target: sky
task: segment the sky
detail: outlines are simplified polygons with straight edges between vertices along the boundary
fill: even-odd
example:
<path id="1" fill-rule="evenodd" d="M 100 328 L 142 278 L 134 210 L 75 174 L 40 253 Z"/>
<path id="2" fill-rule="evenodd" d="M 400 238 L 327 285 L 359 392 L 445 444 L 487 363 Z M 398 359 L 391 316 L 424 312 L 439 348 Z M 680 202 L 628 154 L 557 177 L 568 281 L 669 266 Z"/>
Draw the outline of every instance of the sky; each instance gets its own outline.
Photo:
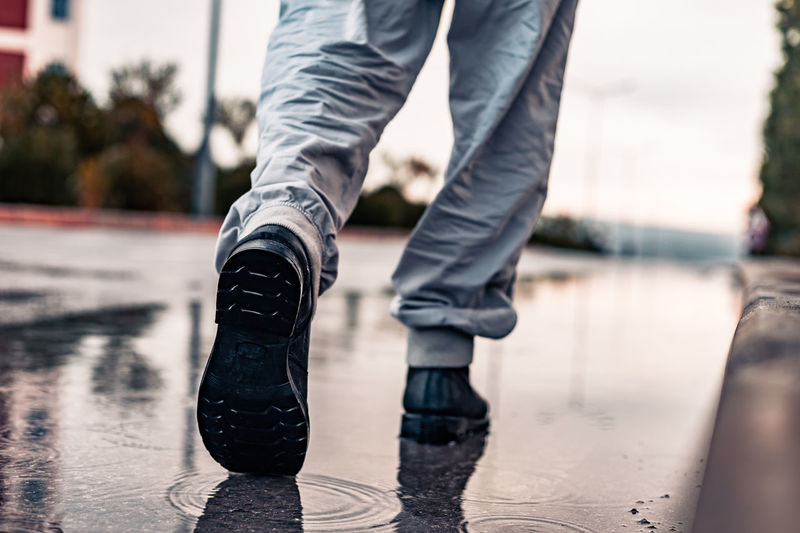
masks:
<path id="1" fill-rule="evenodd" d="M 761 127 L 768 111 L 768 95 L 780 58 L 773 6 L 769 0 L 584 0 L 580 4 L 568 62 L 549 191 L 543 213 L 585 216 L 607 220 L 720 233 L 742 232 L 748 207 L 758 198 L 758 172 L 761 159 Z M 80 6 L 81 27 L 78 72 L 83 82 L 103 102 L 113 67 L 147 58 L 157 62 L 175 61 L 180 67 L 178 83 L 184 97 L 181 105 L 168 119 L 167 128 L 185 149 L 194 150 L 199 142 L 204 95 L 210 0 L 83 0 Z M 383 177 L 379 154 L 422 157 L 444 170 L 452 141 L 452 128 L 447 105 L 448 57 L 445 37 L 453 2 L 448 0 L 436 43 L 404 108 L 386 130 L 374 153 L 366 187 L 375 187 Z M 278 0 L 223 0 L 217 82 L 217 96 L 257 98 L 261 71 L 269 34 L 277 22 Z M 225 132 L 214 132 L 213 155 L 220 164 L 235 164 L 237 153 Z M 245 152 L 255 153 L 256 133 L 254 127 L 245 142 Z"/>

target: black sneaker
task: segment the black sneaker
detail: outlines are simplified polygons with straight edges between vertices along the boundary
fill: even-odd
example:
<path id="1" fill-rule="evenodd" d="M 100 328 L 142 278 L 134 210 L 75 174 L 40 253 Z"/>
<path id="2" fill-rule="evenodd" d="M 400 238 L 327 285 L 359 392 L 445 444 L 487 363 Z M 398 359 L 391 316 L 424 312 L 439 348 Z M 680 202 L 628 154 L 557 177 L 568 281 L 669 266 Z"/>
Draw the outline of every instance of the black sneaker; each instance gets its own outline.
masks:
<path id="1" fill-rule="evenodd" d="M 293 476 L 299 471 L 305 459 L 309 435 L 309 422 L 307 402 L 307 369 L 312 298 L 311 277 L 307 255 L 301 241 L 290 231 L 280 226 L 271 225 L 260 228 L 237 245 L 224 265 L 219 279 L 216 308 L 217 336 L 200 385 L 197 415 L 200 432 L 205 446 L 216 461 L 230 471 Z"/>
<path id="2" fill-rule="evenodd" d="M 477 433 L 485 432 L 489 426 L 488 413 L 488 404 L 469 384 L 469 367 L 461 368 L 409 368 L 403 402 L 406 413 L 402 416 L 401 437 L 425 444 L 446 444 L 452 442 L 460 442 Z"/>

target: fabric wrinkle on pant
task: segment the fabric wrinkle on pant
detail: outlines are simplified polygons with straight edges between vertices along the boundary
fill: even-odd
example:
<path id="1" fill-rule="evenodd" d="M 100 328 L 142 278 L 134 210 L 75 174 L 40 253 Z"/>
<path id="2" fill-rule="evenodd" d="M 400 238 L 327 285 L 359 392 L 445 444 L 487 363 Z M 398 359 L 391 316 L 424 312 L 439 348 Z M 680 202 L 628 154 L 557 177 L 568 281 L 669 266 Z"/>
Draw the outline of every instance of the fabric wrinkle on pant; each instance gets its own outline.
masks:
<path id="1" fill-rule="evenodd" d="M 540 213 L 546 193 L 564 71 L 577 0 L 534 0 L 517 2 L 456 0 L 448 40 L 451 57 L 450 105 L 454 131 L 454 144 L 443 187 L 414 230 L 391 279 L 397 292 L 390 313 L 410 328 L 409 362 L 415 366 L 463 366 L 472 360 L 472 336 L 502 338 L 514 328 L 516 317 L 511 300 L 517 262 Z M 318 293 L 324 292 L 335 281 L 338 259 L 335 236 L 357 203 L 370 154 L 386 125 L 403 104 L 431 48 L 442 11 L 442 0 L 347 0 L 328 2 L 283 0 L 279 23 L 270 39 L 258 108 L 259 144 L 252 189 L 233 204 L 220 232 L 215 265 L 219 270 L 236 242 L 257 226 L 268 223 L 285 225 L 299 235 L 310 252 Z M 452 345 L 445 353 L 433 353 L 432 346 Z"/>

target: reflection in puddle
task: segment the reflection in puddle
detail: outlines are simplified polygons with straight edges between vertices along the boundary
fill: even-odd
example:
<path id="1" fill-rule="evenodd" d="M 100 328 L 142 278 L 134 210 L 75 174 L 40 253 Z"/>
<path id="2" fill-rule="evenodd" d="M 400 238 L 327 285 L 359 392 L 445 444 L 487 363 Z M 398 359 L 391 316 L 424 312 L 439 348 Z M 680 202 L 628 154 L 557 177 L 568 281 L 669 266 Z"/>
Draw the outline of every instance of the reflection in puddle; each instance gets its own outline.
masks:
<path id="1" fill-rule="evenodd" d="M 92 380 L 94 393 L 118 399 L 124 402 L 146 401 L 153 398 L 151 392 L 159 388 L 162 384 L 159 374 L 148 365 L 146 358 L 132 349 L 129 342 L 125 339 L 117 337 L 110 337 L 103 349 L 103 355 L 98 360 L 93 370 Z"/>
<path id="2" fill-rule="evenodd" d="M 470 507 L 481 509 L 483 515 L 466 520 L 462 507 L 464 491 L 485 449 L 487 435 L 475 435 L 463 443 L 447 446 L 431 446 L 400 440 L 398 489 L 394 491 L 329 476 L 302 474 L 296 478 L 214 474 L 183 473 L 168 491 L 167 498 L 174 507 L 188 517 L 198 517 L 195 528 L 196 532 L 247 531 L 384 531 L 411 532 L 436 530 L 447 531 L 572 531 L 589 532 L 593 530 L 570 522 L 532 516 L 540 502 L 469 500 Z"/>
<path id="3" fill-rule="evenodd" d="M 41 291 L 21 290 L 0 290 L 0 302 L 11 303 L 17 304 L 42 298 L 47 294 Z"/>
<path id="4" fill-rule="evenodd" d="M 343 282 L 321 300 L 312 335 L 310 390 L 312 437 L 308 463 L 297 480 L 229 475 L 208 458 L 195 429 L 195 395 L 199 375 L 213 339 L 213 291 L 164 294 L 164 304 L 117 309 L 0 330 L 0 531 L 121 530 L 192 531 L 268 530 L 347 531 L 351 530 L 592 531 L 640 527 L 628 511 L 640 498 L 646 501 L 639 516 L 668 527 L 691 521 L 702 458 L 726 351 L 739 309 L 726 273 L 666 265 L 604 262 L 570 257 L 576 277 L 550 267 L 521 275 L 516 298 L 519 315 L 519 328 L 503 342 L 479 341 L 474 366 L 475 384 L 492 402 L 492 434 L 449 447 L 426 447 L 397 439 L 404 370 L 404 330 L 386 314 L 391 295 L 382 292 L 393 264 L 342 265 L 343 272 L 369 271 L 366 280 L 381 278 L 368 288 Z M 38 299 L 36 288 L 0 287 L 0 298 L 6 306 Z M 143 280 L 161 276 L 156 270 L 113 280 L 135 292 Z M 60 276 L 63 272 L 40 269 L 38 274 Z M 173 268 L 194 271 L 194 262 Z"/>
<path id="5" fill-rule="evenodd" d="M 393 520 L 397 525 L 397 531 L 407 532 L 427 530 L 432 526 L 440 527 L 443 531 L 459 531 L 465 521 L 462 506 L 462 496 L 468 481 L 485 449 L 486 435 L 480 433 L 457 445 L 445 446 L 435 446 L 423 445 L 404 440 L 400 440 L 400 463 L 398 477 L 399 486 L 398 496 L 402 504 L 402 512 Z"/>
<path id="6" fill-rule="evenodd" d="M 211 473 L 200 473 L 190 470 L 182 472 L 176 477 L 175 482 L 166 490 L 166 496 L 171 505 L 183 515 L 192 519 L 200 517 L 203 513 L 207 501 L 214 493 L 217 488 L 227 480 L 228 476 L 223 470 Z"/>
<path id="7" fill-rule="evenodd" d="M 104 383 L 115 383 L 110 377 L 124 372 L 118 362 L 127 360 L 119 355 L 127 345 L 125 339 L 139 335 L 153 322 L 157 307 L 149 307 L 87 315 L 61 320 L 52 320 L 27 327 L 5 328 L 0 343 L 0 456 L 0 531 L 59 531 L 56 518 L 59 504 L 57 480 L 61 459 L 58 382 L 63 368 L 84 338 L 90 335 L 105 338 L 104 356 L 95 370 L 105 375 Z M 105 392 L 114 397 L 131 387 L 124 386 L 111 390 L 95 388 L 92 393 Z M 133 375 L 148 375 L 151 371 L 140 360 Z M 141 391 L 141 380 L 133 379 L 122 383 Z M 102 361 L 113 366 L 119 371 L 109 373 L 103 368 Z"/>
<path id="8" fill-rule="evenodd" d="M 398 511 L 399 505 L 393 493 L 390 489 L 376 487 L 356 482 L 326 476 L 301 474 L 298 478 L 298 484 L 304 499 L 307 503 L 303 507 L 303 526 L 306 531 L 348 531 L 372 529 L 378 526 L 387 524 Z"/>
<path id="9" fill-rule="evenodd" d="M 232 475 L 216 487 L 214 495 L 208 500 L 195 528 L 195 532 L 260 531 L 303 531 L 303 510 L 297 481 L 290 477 L 258 478 L 249 478 L 245 476 Z"/>
<path id="10" fill-rule="evenodd" d="M 296 478 L 286 477 L 262 477 L 236 474 L 224 475 L 207 475 L 186 473 L 169 489 L 167 497 L 172 505 L 182 513 L 190 517 L 198 517 L 195 531 L 258 531 L 262 530 L 291 531 L 359 531 L 387 527 L 399 510 L 400 505 L 392 490 L 323 475 L 301 474 Z"/>

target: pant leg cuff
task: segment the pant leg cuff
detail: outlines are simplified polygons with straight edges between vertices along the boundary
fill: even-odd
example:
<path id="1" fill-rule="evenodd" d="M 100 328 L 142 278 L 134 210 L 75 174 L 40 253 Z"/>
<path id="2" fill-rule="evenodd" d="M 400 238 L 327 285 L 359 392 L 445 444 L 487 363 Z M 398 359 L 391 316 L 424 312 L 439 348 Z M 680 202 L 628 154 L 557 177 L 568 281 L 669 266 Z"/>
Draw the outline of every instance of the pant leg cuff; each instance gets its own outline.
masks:
<path id="1" fill-rule="evenodd" d="M 241 234 L 242 239 L 264 225 L 271 224 L 278 225 L 286 228 L 296 235 L 305 246 L 309 256 L 315 299 L 319 292 L 322 258 L 322 242 L 320 233 L 311 221 L 298 209 L 289 205 L 280 204 L 276 205 L 265 206 L 257 210 L 246 219 Z"/>
<path id="2" fill-rule="evenodd" d="M 409 366 L 414 367 L 466 367 L 472 362 L 474 337 L 452 328 L 409 328 L 408 335 L 407 361 Z"/>

